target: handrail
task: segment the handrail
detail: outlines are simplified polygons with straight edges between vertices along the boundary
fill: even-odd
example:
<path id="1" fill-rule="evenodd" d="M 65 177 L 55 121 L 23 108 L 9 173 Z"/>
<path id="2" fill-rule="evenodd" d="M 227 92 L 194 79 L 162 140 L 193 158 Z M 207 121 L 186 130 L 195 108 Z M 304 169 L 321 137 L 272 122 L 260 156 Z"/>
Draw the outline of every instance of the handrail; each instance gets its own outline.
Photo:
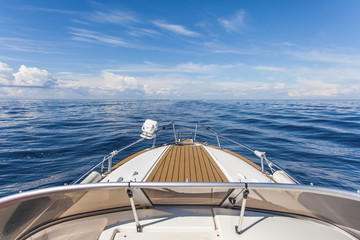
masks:
<path id="1" fill-rule="evenodd" d="M 194 143 L 196 141 L 197 133 L 199 123 L 197 120 L 195 127 L 195 131 L 193 141 Z"/>
<path id="2" fill-rule="evenodd" d="M 264 152 L 257 151 L 250 148 L 249 147 L 235 141 L 226 137 L 220 135 L 215 131 L 208 126 L 206 126 L 197 121 L 196 124 L 194 133 L 177 133 L 174 120 L 170 124 L 164 125 L 159 128 L 156 132 L 158 132 L 166 129 L 166 127 L 172 125 L 173 132 L 175 140 L 174 144 L 177 144 L 179 139 L 179 135 L 193 135 L 193 141 L 196 141 L 198 129 L 198 125 L 203 127 L 207 130 L 215 134 L 217 140 L 218 146 L 221 150 L 220 138 L 224 139 L 233 143 L 252 152 L 260 158 L 262 171 L 265 172 L 264 167 L 264 163 L 265 161 L 273 174 L 275 172 L 274 167 L 279 170 L 284 172 L 293 180 L 298 183 L 300 182 L 293 177 L 283 169 L 273 162 L 268 160 Z M 107 173 L 111 172 L 112 165 L 112 161 L 113 157 L 122 151 L 144 140 L 144 138 L 140 138 L 140 139 L 126 146 L 119 150 L 115 150 L 103 158 L 103 160 L 96 164 L 72 182 L 70 184 L 72 185 L 78 183 L 98 167 L 101 166 L 101 172 L 103 172 L 104 164 L 107 160 L 108 166 Z M 154 138 L 153 145 L 153 149 L 155 146 L 156 138 Z"/>
<path id="3" fill-rule="evenodd" d="M 88 175 L 98 167 L 101 165 L 101 172 L 103 172 L 104 164 L 107 160 L 108 162 L 108 168 L 107 172 L 109 173 L 111 172 L 112 164 L 112 160 L 114 156 L 126 149 L 146 139 L 144 138 L 140 138 L 140 139 L 124 147 L 119 150 L 115 150 L 103 158 L 103 160 L 99 162 L 92 167 L 88 170 L 73 181 L 69 184 L 71 185 L 79 183 L 79 181 L 86 177 Z M 164 125 L 160 127 L 159 128 L 156 132 L 162 131 L 166 129 L 166 127 L 170 125 L 169 123 L 168 125 Z M 154 148 L 155 146 L 156 138 L 154 138 L 153 145 Z"/>
<path id="4" fill-rule="evenodd" d="M 276 170 L 275 171 L 273 167 L 275 167 L 279 170 L 282 171 L 291 178 L 294 182 L 299 183 L 301 183 L 299 181 L 289 174 L 289 173 L 273 162 L 267 159 L 265 152 L 261 152 L 250 148 L 249 147 L 235 141 L 226 137 L 220 135 L 215 131 L 208 126 L 202 125 L 204 124 L 198 123 L 207 130 L 214 133 L 216 136 L 218 143 L 220 149 L 221 147 L 219 139 L 220 138 L 227 140 L 233 143 L 250 151 L 260 158 L 262 172 L 264 172 L 264 161 L 266 162 L 272 173 L 274 173 Z"/>
<path id="5" fill-rule="evenodd" d="M 172 123 L 174 135 L 175 142 L 177 142 L 176 132 L 175 127 L 175 122 L 173 121 Z"/>
<path id="6" fill-rule="evenodd" d="M 105 182 L 103 183 L 92 183 L 76 185 L 55 186 L 47 188 L 31 190 L 0 198 L 0 205 L 6 206 L 11 204 L 20 199 L 27 200 L 52 194 L 81 191 L 89 191 L 92 189 L 112 189 L 125 188 L 136 189 L 140 188 L 143 189 L 164 188 L 162 189 L 171 188 L 177 188 L 181 189 L 186 188 L 214 188 L 218 189 L 239 188 L 245 188 L 245 182 Z M 285 192 L 292 191 L 298 191 L 311 193 L 322 194 L 351 199 L 360 202 L 360 196 L 358 193 L 340 189 L 322 187 L 318 186 L 299 185 L 295 184 L 265 183 L 251 182 L 247 183 L 249 190 L 280 190 Z"/>
<path id="7" fill-rule="evenodd" d="M 119 150 L 115 150 L 108 155 L 103 158 L 104 159 L 92 167 L 84 173 L 77 178 L 72 182 L 71 181 L 70 185 L 76 184 L 86 176 L 88 175 L 98 167 L 101 165 L 101 171 L 103 171 L 103 168 L 104 162 L 108 161 L 108 172 L 112 171 L 111 170 L 112 164 L 112 158 L 119 153 L 128 148 L 144 140 L 144 138 L 140 138 L 140 139 L 126 146 Z"/>
<path id="8" fill-rule="evenodd" d="M 218 146 L 221 150 L 221 143 L 220 145 L 219 135 L 216 131 L 212 130 L 209 126 L 202 125 L 201 123 L 198 124 L 202 126 L 207 130 L 213 132 L 216 136 L 218 144 Z"/>
<path id="9" fill-rule="evenodd" d="M 172 203 L 173 197 L 168 204 L 179 206 L 185 194 L 189 197 L 194 194 L 203 193 L 209 198 L 213 197 L 213 190 L 225 193 L 213 205 L 221 204 L 229 195 L 225 194 L 232 190 L 243 191 L 243 199 L 245 199 L 244 189 L 248 188 L 246 207 L 253 210 L 287 214 L 294 216 L 308 217 L 329 223 L 341 228 L 356 237 L 360 237 L 358 220 L 360 201 L 360 195 L 341 190 L 290 184 L 256 183 L 227 182 L 223 183 L 205 183 L 193 182 L 189 183 L 151 182 L 115 182 L 113 183 L 97 183 L 52 187 L 44 189 L 32 190 L 6 197 L 0 199 L 0 212 L 13 217 L 4 219 L 20 228 L 19 232 L 12 232 L 3 239 L 20 239 L 45 224 L 59 222 L 63 220 L 81 218 L 83 213 L 94 211 L 93 205 L 99 203 L 98 199 L 94 198 L 92 193 L 102 190 L 112 194 L 116 193 L 118 204 L 114 207 L 121 206 L 123 210 L 127 210 L 131 207 L 134 214 L 137 210 L 132 206 L 132 199 L 139 204 L 136 194 L 126 197 L 124 196 L 128 190 L 134 191 L 138 189 L 153 201 L 147 189 L 151 190 L 155 188 L 166 193 L 170 192 L 180 200 Z M 34 211 L 18 214 L 22 203 L 44 205 L 49 207 L 34 208 Z M 104 213 L 103 210 L 109 210 L 113 203 L 110 199 L 104 199 L 97 210 L 97 214 Z M 237 209 L 242 205 L 241 211 L 246 211 L 244 201 L 240 204 L 240 198 L 229 207 Z M 26 216 L 39 216 L 35 221 L 15 221 Z M 139 219 L 134 215 L 137 229 L 141 230 Z M 192 197 L 195 202 L 187 204 L 193 206 L 202 206 Z M 286 204 L 280 210 L 276 204 Z M 72 209 L 68 215 L 64 214 L 64 210 Z M 242 233 L 241 224 L 238 224 L 238 232 Z M 165 194 L 162 199 L 170 200 Z M 240 211 L 239 222 L 243 215 Z M 286 201 L 281 201 L 282 197 L 286 197 Z M 162 205 L 154 202 L 153 206 Z M 77 201 L 83 197 L 85 201 Z M 65 208 L 57 208 L 58 204 Z M 157 199 L 157 195 L 152 196 Z"/>
<path id="10" fill-rule="evenodd" d="M 181 133 L 177 133 L 175 127 L 175 123 L 176 122 L 172 121 L 172 125 L 174 134 L 175 142 L 179 141 L 178 140 L 178 136 L 182 134 L 186 134 L 191 135 L 191 134 L 195 137 L 193 137 L 194 143 L 195 141 L 197 136 L 198 126 L 199 125 L 203 127 L 207 130 L 215 134 L 219 148 L 222 149 L 220 141 L 220 138 L 227 140 L 254 153 L 254 154 L 260 158 L 261 164 L 261 168 L 262 172 L 265 172 L 264 165 L 264 161 L 265 161 L 273 174 L 276 171 L 272 168 L 275 167 L 279 170 L 283 171 L 288 175 L 296 182 L 298 182 L 298 181 L 285 171 L 277 165 L 267 159 L 265 152 L 261 152 L 250 148 L 233 140 L 226 137 L 220 135 L 214 130 L 209 127 L 211 126 L 206 126 L 202 124 L 198 121 L 196 122 L 195 131 L 194 133 Z"/>

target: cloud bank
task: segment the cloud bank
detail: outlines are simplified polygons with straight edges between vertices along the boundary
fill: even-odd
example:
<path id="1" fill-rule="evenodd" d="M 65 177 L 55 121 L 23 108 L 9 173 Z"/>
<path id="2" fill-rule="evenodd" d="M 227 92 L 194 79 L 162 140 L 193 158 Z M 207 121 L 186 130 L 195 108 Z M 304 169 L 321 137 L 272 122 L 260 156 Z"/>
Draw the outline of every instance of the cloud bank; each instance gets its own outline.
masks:
<path id="1" fill-rule="evenodd" d="M 35 67 L 27 67 L 22 64 L 18 71 L 16 72 L 5 63 L 0 62 L 0 84 L 7 86 L 12 86 L 35 87 L 48 87 L 56 85 L 56 80 L 52 77 L 48 71 L 40 69 Z"/>
<path id="2" fill-rule="evenodd" d="M 288 69 L 272 66 L 265 66 L 261 65 L 251 66 L 242 63 L 230 64 L 205 64 L 189 62 L 180 64 L 170 67 L 149 63 L 142 65 L 129 65 L 119 66 L 119 69 L 104 70 L 97 74 L 83 74 L 67 72 L 57 73 L 54 77 L 46 70 L 35 67 L 29 67 L 21 65 L 18 71 L 14 71 L 8 64 L 0 62 L 0 97 L 35 98 L 53 98 L 122 99 L 164 98 L 169 99 L 280 99 L 323 98 L 358 98 L 360 91 L 360 83 L 356 78 L 357 72 L 344 76 L 351 80 L 345 80 L 340 77 L 336 78 L 333 76 L 340 76 L 342 69 L 329 71 L 324 70 L 319 72 L 311 69 Z M 252 79 L 245 74 L 250 70 Z"/>
<path id="3" fill-rule="evenodd" d="M 0 62 L 0 84 L 5 85 L 9 85 L 11 84 L 11 80 L 13 80 L 13 73 L 14 73 L 12 68 L 11 68 L 5 63 Z"/>

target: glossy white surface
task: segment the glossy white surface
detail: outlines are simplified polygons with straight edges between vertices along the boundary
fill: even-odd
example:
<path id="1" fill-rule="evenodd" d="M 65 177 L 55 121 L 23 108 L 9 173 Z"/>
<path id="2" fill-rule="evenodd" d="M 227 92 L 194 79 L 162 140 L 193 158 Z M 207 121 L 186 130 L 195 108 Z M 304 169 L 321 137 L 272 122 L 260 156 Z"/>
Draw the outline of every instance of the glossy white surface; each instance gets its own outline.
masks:
<path id="1" fill-rule="evenodd" d="M 146 177 L 155 165 L 156 163 L 161 157 L 168 147 L 169 146 L 165 146 L 150 150 L 139 155 L 135 157 L 118 168 L 112 172 L 100 182 L 118 182 L 121 177 L 123 182 L 130 181 L 144 181 Z"/>
<path id="2" fill-rule="evenodd" d="M 229 181 L 238 182 L 272 182 L 266 175 L 262 173 L 252 166 L 244 161 L 230 154 L 218 149 L 212 147 L 204 146 L 205 148 L 210 154 L 218 164 L 221 170 L 223 170 L 224 174 L 228 177 Z"/>

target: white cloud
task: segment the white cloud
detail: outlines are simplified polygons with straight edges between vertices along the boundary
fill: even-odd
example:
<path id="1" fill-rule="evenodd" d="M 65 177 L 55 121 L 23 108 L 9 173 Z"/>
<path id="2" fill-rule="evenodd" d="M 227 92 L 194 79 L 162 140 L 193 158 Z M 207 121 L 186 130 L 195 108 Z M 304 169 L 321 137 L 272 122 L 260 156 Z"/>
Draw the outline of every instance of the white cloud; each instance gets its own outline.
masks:
<path id="1" fill-rule="evenodd" d="M 160 89 L 156 91 L 156 95 L 169 95 L 171 91 L 171 88 L 160 88 Z"/>
<path id="2" fill-rule="evenodd" d="M 144 90 L 147 95 L 149 95 L 153 94 L 153 89 L 152 89 L 150 84 L 144 84 Z"/>
<path id="3" fill-rule="evenodd" d="M 287 42 L 283 42 L 279 44 L 275 44 L 275 45 L 284 46 L 296 46 L 296 44 L 295 43 Z"/>
<path id="4" fill-rule="evenodd" d="M 284 89 L 286 86 L 286 84 L 281 82 L 276 82 L 273 87 L 275 89 Z"/>
<path id="5" fill-rule="evenodd" d="M 203 43 L 204 47 L 206 47 L 208 52 L 214 53 L 219 54 L 217 53 L 224 54 L 228 54 L 226 53 L 241 55 L 259 55 L 264 54 L 259 49 L 253 46 L 240 46 L 237 44 L 228 45 L 214 41 L 212 42 L 205 42 Z"/>
<path id="6" fill-rule="evenodd" d="M 135 77 L 128 76 L 116 74 L 108 71 L 104 71 L 98 75 L 90 75 L 70 73 L 63 73 L 59 81 L 58 86 L 62 88 L 72 89 L 76 90 L 77 89 L 87 89 L 92 91 L 103 92 L 123 92 L 130 89 L 138 89 L 142 90 L 144 85 L 141 85 Z"/>
<path id="7" fill-rule="evenodd" d="M 34 11 L 38 12 L 41 11 L 48 12 L 52 12 L 61 14 L 74 15 L 78 15 L 81 13 L 77 11 L 76 11 L 60 9 L 56 9 L 46 8 L 31 6 L 25 6 L 21 8 L 29 11 Z"/>
<path id="8" fill-rule="evenodd" d="M 155 26 L 156 26 L 160 28 L 174 33 L 179 35 L 190 36 L 199 36 L 200 34 L 186 29 L 185 27 L 181 25 L 169 24 L 165 22 L 161 21 L 156 21 L 154 22 Z"/>
<path id="9" fill-rule="evenodd" d="M 0 49 L 2 48 L 8 50 L 10 49 L 19 52 L 25 52 L 46 53 L 56 53 L 57 51 L 52 45 L 52 44 L 47 41 L 38 40 L 21 38 L 16 38 L 0 37 Z"/>
<path id="10" fill-rule="evenodd" d="M 96 12 L 88 18 L 92 21 L 102 23 L 108 23 L 123 24 L 136 23 L 140 22 L 137 17 L 133 14 L 128 13 L 130 12 L 126 12 L 118 10 L 112 10 L 114 11 L 104 12 L 99 12 L 101 11 Z"/>
<path id="11" fill-rule="evenodd" d="M 205 82 L 200 81 L 189 76 L 177 74 L 156 74 L 151 76 L 145 77 L 141 77 L 137 78 L 143 89 L 146 95 L 146 96 L 156 98 L 178 98 L 176 97 L 185 98 L 200 98 L 200 92 L 203 91 Z"/>
<path id="12" fill-rule="evenodd" d="M 21 96 L 24 92 L 24 90 L 19 88 L 13 88 L 8 87 L 4 88 L 0 88 L 0 96 L 3 97 L 14 97 Z"/>
<path id="13" fill-rule="evenodd" d="M 280 89 L 285 87 L 285 85 L 286 84 L 277 82 L 275 83 L 264 82 L 254 81 L 255 82 L 249 81 L 229 81 L 227 82 L 214 82 L 213 85 L 214 86 L 225 91 L 236 91 L 245 92 L 245 93 L 249 91 L 263 91 L 275 89 Z"/>
<path id="14" fill-rule="evenodd" d="M 275 67 L 259 65 L 254 67 L 240 63 L 236 64 L 206 64 L 190 62 L 166 66 L 148 62 L 144 64 L 119 66 L 120 69 L 104 70 L 96 74 L 81 74 L 70 72 L 60 72 L 56 74 L 56 79 L 52 77 L 48 71 L 33 67 L 20 66 L 18 73 L 4 63 L 0 63 L 0 96 L 28 97 L 49 98 L 139 98 L 147 98 L 217 99 L 224 98 L 228 99 L 237 98 L 274 99 L 291 98 L 359 98 L 360 90 L 359 70 L 344 74 L 349 70 L 333 69 L 290 68 L 284 69 Z M 266 72 L 258 71 L 269 71 L 270 79 Z"/>
<path id="15" fill-rule="evenodd" d="M 340 54 L 327 52 L 323 51 L 323 52 L 315 50 L 313 51 L 287 51 L 286 53 L 290 55 L 294 56 L 300 59 L 310 61 L 315 61 L 332 63 L 349 64 L 356 65 L 360 65 L 360 56 L 358 55 Z"/>
<path id="16" fill-rule="evenodd" d="M 338 66 L 333 66 L 335 67 L 319 68 L 300 67 L 294 68 L 290 68 L 288 73 L 292 73 L 295 81 L 297 77 L 319 80 L 330 83 L 343 83 L 353 81 L 360 83 L 360 69 L 355 66 L 354 67 L 348 66 L 344 67 Z"/>
<path id="17" fill-rule="evenodd" d="M 349 86 L 345 86 L 341 84 L 337 83 L 326 83 L 322 81 L 318 80 L 311 80 L 303 78 L 299 78 L 297 81 L 298 83 L 293 85 L 293 89 L 289 91 L 288 95 L 291 97 L 335 97 L 339 95 L 349 93 L 355 91 L 359 91 L 360 87 L 355 85 Z"/>
<path id="18" fill-rule="evenodd" d="M 260 66 L 262 65 L 254 67 L 255 70 L 265 71 L 269 71 L 282 72 L 287 71 L 285 70 L 287 69 L 283 68 L 268 66 Z"/>
<path id="19" fill-rule="evenodd" d="M 142 88 L 139 84 L 136 78 L 132 77 L 119 75 L 109 72 L 103 72 L 102 77 L 102 81 L 99 82 L 99 87 L 100 89 L 109 90 L 117 90 L 122 92 L 123 91 L 127 89 L 135 89 Z"/>
<path id="20" fill-rule="evenodd" d="M 57 83 L 57 79 L 53 78 L 48 71 L 44 70 L 34 67 L 27 67 L 24 65 L 21 66 L 17 72 L 16 72 L 10 67 L 6 64 L 0 62 L 0 97 L 21 98 L 34 98 L 38 99 L 47 98 L 57 98 L 61 97 L 60 92 L 61 91 L 58 87 Z"/>
<path id="21" fill-rule="evenodd" d="M 204 64 L 188 62 L 189 63 L 179 64 L 173 69 L 174 72 L 178 72 L 197 73 L 204 73 L 206 74 L 210 72 L 214 72 L 222 70 L 222 69 L 231 68 L 241 65 L 242 64 L 230 65 L 226 65 L 212 64 L 204 65 Z"/>
<path id="22" fill-rule="evenodd" d="M 155 31 L 155 30 L 143 28 L 132 28 L 131 30 L 127 31 L 128 34 L 135 37 L 146 36 L 148 36 L 153 37 L 159 35 L 159 32 Z"/>
<path id="23" fill-rule="evenodd" d="M 12 68 L 11 68 L 5 63 L 0 62 L 0 84 L 3 85 L 10 85 L 12 82 L 14 78 L 13 74 L 14 72 Z"/>
<path id="24" fill-rule="evenodd" d="M 55 79 L 51 77 L 51 75 L 46 70 L 42 70 L 38 68 L 34 67 L 27 67 L 23 65 L 19 68 L 18 72 L 13 74 L 14 78 L 14 80 L 13 84 L 19 86 L 23 86 L 44 87 L 48 87 L 54 84 L 55 83 Z"/>
<path id="25" fill-rule="evenodd" d="M 48 71 L 44 70 L 34 67 L 27 67 L 22 64 L 17 73 L 5 63 L 0 62 L 0 84 L 9 87 L 13 86 L 20 87 L 18 86 L 27 87 L 48 87 L 52 86 L 56 83 L 56 79 L 53 78 Z"/>
<path id="26" fill-rule="evenodd" d="M 149 63 L 138 65 L 125 65 L 121 66 L 117 69 L 110 69 L 106 71 L 112 72 L 135 73 L 190 73 L 205 74 L 217 72 L 227 69 L 236 68 L 244 65 L 242 63 L 230 64 L 204 64 L 198 63 L 188 62 L 186 63 L 182 63 L 178 64 L 173 67 L 168 67 L 156 64 Z"/>
<path id="27" fill-rule="evenodd" d="M 105 35 L 97 32 L 84 29 L 73 28 L 69 28 L 73 31 L 71 33 L 74 37 L 71 39 L 84 42 L 88 42 L 99 43 L 108 44 L 113 46 L 130 47 L 134 47 L 130 44 L 122 40 L 121 38 L 113 36 Z"/>
<path id="28" fill-rule="evenodd" d="M 245 26 L 245 16 L 246 14 L 244 10 L 239 10 L 239 11 L 235 13 L 232 17 L 228 18 L 219 18 L 218 21 L 222 27 L 224 27 L 227 32 L 229 33 L 234 32 L 238 32 L 242 31 Z"/>

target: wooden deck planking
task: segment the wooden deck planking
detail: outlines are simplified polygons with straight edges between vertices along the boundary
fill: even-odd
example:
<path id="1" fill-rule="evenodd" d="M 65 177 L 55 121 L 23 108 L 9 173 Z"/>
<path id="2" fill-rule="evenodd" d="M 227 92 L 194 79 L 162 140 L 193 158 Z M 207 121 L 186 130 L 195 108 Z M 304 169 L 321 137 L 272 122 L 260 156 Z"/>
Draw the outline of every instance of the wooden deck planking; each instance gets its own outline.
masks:
<path id="1" fill-rule="evenodd" d="M 185 165 L 185 182 L 190 181 L 190 168 L 189 151 L 188 146 L 183 146 L 184 151 Z"/>
<path id="2" fill-rule="evenodd" d="M 200 148 L 197 148 L 196 150 L 199 161 L 200 168 L 202 173 L 203 181 L 204 182 L 210 182 L 208 173 L 206 167 L 206 162 L 203 157 L 202 152 Z"/>
<path id="3" fill-rule="evenodd" d="M 208 152 L 204 149 L 202 149 L 203 153 L 206 155 L 211 166 L 212 171 L 216 182 L 228 182 L 228 180 L 224 174 L 213 159 Z"/>
<path id="4" fill-rule="evenodd" d="M 169 166 L 174 149 L 174 146 L 169 152 L 166 157 L 164 161 L 163 167 L 159 181 L 161 182 L 165 182 L 166 180 L 166 179 L 168 172 Z"/>
<path id="5" fill-rule="evenodd" d="M 181 151 L 176 151 L 176 155 L 174 157 L 176 161 L 174 161 L 173 169 L 173 173 L 172 177 L 170 181 L 173 182 L 178 182 L 179 176 L 179 172 L 180 160 L 181 160 L 179 156 L 180 152 Z"/>
<path id="6" fill-rule="evenodd" d="M 197 180 L 197 174 L 194 160 L 193 147 L 188 146 L 187 148 L 188 148 L 189 159 L 190 165 L 190 177 L 189 182 L 196 182 Z"/>
<path id="7" fill-rule="evenodd" d="M 204 162 L 207 174 L 207 175 L 209 178 L 209 182 L 216 182 L 214 174 L 210 163 L 205 153 L 204 149 L 200 149 L 200 150 L 202 157 L 202 158 Z"/>
<path id="8" fill-rule="evenodd" d="M 193 152 L 194 161 L 197 174 L 197 182 L 204 182 L 203 177 L 203 172 L 201 170 L 200 161 L 197 150 L 199 149 L 196 147 L 195 147 L 192 152 Z"/>
<path id="9" fill-rule="evenodd" d="M 153 179 L 153 181 L 158 182 L 160 179 L 161 174 L 162 176 L 162 170 L 164 166 L 167 155 L 171 152 L 171 148 L 174 146 L 170 146 L 162 157 L 157 164 L 149 176 L 148 179 Z"/>
<path id="10" fill-rule="evenodd" d="M 179 166 L 179 173 L 178 182 L 185 182 L 185 158 L 184 151 L 179 151 L 179 163 L 180 161 Z"/>
<path id="11" fill-rule="evenodd" d="M 148 177 L 146 181 L 151 182 L 187 182 L 185 181 L 194 182 L 228 182 L 228 180 L 214 160 L 206 150 L 202 146 L 186 145 L 182 145 L 178 146 L 170 146 Z"/>
<path id="12" fill-rule="evenodd" d="M 167 171 L 165 172 L 167 172 L 165 182 L 171 182 L 173 181 L 174 171 L 175 170 L 174 165 L 176 160 L 176 156 L 177 148 L 173 148 L 170 158 L 168 161 L 169 162 Z"/>

